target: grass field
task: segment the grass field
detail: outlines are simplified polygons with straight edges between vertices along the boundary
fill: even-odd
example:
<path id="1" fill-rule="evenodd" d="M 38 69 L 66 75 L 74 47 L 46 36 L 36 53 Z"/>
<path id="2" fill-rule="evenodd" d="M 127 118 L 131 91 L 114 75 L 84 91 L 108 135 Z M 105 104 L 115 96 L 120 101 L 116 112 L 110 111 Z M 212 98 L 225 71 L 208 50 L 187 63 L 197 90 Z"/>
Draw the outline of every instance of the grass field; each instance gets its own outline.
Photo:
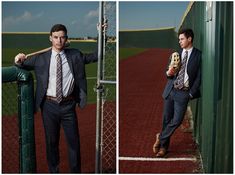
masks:
<path id="1" fill-rule="evenodd" d="M 14 63 L 14 57 L 19 53 L 24 53 L 26 54 L 43 49 L 44 48 L 49 47 L 48 43 L 42 45 L 38 44 L 37 47 L 34 43 L 31 48 L 30 40 L 26 36 L 25 43 L 21 43 L 15 39 L 12 34 L 7 36 L 3 35 L 2 54 L 2 67 L 12 66 Z M 5 114 L 10 115 L 16 113 L 17 109 L 17 85 L 14 83 L 3 83 L 2 86 L 2 90 L 3 98 L 2 96 L 3 106 L 3 115 Z M 86 65 L 86 71 L 88 91 L 88 103 L 96 103 L 96 93 L 94 89 L 96 85 L 97 77 L 96 79 L 97 71 L 97 63 L 94 63 Z M 94 52 L 97 48 L 97 43 L 93 42 L 71 42 L 70 48 L 76 48 L 85 53 L 90 53 Z M 115 53 L 116 48 L 115 48 L 114 44 L 108 43 L 109 47 L 114 51 L 110 51 L 109 49 L 106 62 L 112 69 L 112 71 L 108 70 L 109 76 L 111 75 L 115 80 L 116 74 L 115 63 L 116 58 Z M 115 88 L 110 88 L 110 91 L 112 91 L 111 96 L 108 96 L 107 100 L 111 100 L 112 101 L 116 99 L 115 92 Z M 22 35 L 16 36 L 19 40 L 22 39 Z M 45 40 L 45 36 L 41 37 L 41 38 Z M 5 102 L 6 100 L 12 102 Z M 43 41 L 38 41 L 39 43 Z M 112 45 L 112 47 L 109 46 Z M 36 87 L 36 85 L 33 86 Z"/>
<path id="2" fill-rule="evenodd" d="M 148 49 L 140 48 L 119 48 L 119 58 L 120 56 L 119 60 L 122 60 L 128 58 L 128 57 L 136 55 L 143 52 L 147 50 Z"/>

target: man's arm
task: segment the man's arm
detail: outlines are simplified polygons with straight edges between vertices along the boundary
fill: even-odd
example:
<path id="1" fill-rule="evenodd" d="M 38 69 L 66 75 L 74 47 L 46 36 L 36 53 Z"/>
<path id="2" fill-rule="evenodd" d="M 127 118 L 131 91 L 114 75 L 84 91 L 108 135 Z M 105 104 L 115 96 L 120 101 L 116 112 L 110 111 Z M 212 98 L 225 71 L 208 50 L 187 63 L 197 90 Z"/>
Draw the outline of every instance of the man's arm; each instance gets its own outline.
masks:
<path id="1" fill-rule="evenodd" d="M 98 45 L 97 43 L 97 48 L 95 52 L 93 53 L 87 54 L 83 54 L 83 59 L 85 60 L 85 64 L 88 64 L 93 62 L 97 62 L 98 60 Z M 108 22 L 106 19 L 103 24 L 102 24 L 100 28 L 100 24 L 98 22 L 97 27 L 97 28 L 98 33 L 100 29 L 102 28 L 104 33 L 103 33 L 104 35 L 107 30 L 108 26 Z M 107 39 L 106 37 L 105 43 L 106 45 Z"/>
<path id="2" fill-rule="evenodd" d="M 193 98 L 197 92 L 200 87 L 201 83 L 201 52 L 198 59 L 199 59 L 199 64 L 197 72 L 196 77 L 192 86 L 190 89 L 190 90 L 189 94 L 190 92 L 190 97 Z"/>
<path id="3" fill-rule="evenodd" d="M 83 59 L 85 62 L 85 64 L 94 63 L 92 62 L 97 62 L 98 60 L 98 51 L 93 52 L 95 53 L 83 54 Z"/>
<path id="4" fill-rule="evenodd" d="M 33 70 L 34 68 L 36 57 L 37 56 L 28 57 L 30 58 L 26 57 L 27 56 L 23 53 L 19 53 L 19 54 L 15 56 L 15 65 L 18 67 L 29 70 Z"/>

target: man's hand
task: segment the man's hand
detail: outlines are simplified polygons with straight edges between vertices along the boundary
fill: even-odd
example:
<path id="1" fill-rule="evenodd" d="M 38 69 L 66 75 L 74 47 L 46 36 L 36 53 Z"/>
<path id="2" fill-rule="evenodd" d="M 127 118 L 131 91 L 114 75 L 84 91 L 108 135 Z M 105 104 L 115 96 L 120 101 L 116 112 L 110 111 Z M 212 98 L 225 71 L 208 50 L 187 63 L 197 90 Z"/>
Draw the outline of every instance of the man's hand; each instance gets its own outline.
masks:
<path id="1" fill-rule="evenodd" d="M 16 64 L 20 64 L 26 60 L 26 55 L 22 53 L 19 53 L 19 54 L 15 56 L 15 62 Z"/>
<path id="2" fill-rule="evenodd" d="M 175 75 L 175 71 L 174 67 L 170 67 L 167 72 L 166 71 L 167 76 L 174 76 Z"/>
<path id="3" fill-rule="evenodd" d="M 108 21 L 109 20 L 105 19 L 104 22 L 101 27 L 102 27 L 104 32 L 107 31 L 108 25 Z M 97 29 L 99 32 L 100 27 L 100 23 L 98 23 L 97 25 Z"/>

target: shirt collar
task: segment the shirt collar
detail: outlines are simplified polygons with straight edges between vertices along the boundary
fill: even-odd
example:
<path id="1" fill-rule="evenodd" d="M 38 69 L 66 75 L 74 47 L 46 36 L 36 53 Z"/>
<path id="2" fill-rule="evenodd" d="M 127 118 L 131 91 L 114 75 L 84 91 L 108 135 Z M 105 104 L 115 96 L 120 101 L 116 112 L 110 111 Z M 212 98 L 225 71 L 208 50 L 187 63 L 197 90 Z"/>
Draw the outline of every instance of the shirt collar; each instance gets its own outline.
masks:
<path id="1" fill-rule="evenodd" d="M 187 50 L 185 49 L 184 48 L 182 54 L 184 55 L 186 51 L 188 51 L 188 55 L 190 55 L 193 49 L 193 47 L 191 47 L 191 48 Z"/>
<path id="2" fill-rule="evenodd" d="M 56 53 L 56 51 L 52 49 L 52 56 L 55 57 L 58 53 L 57 51 Z M 63 51 L 59 52 L 60 55 L 63 55 L 64 54 L 64 50 L 61 50 Z"/>

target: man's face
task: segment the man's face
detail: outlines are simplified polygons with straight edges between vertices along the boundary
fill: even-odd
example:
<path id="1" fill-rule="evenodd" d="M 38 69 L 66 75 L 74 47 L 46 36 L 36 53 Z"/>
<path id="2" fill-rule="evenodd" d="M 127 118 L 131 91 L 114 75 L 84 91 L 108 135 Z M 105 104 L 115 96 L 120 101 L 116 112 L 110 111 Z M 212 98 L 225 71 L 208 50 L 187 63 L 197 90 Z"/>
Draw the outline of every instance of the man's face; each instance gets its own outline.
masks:
<path id="1" fill-rule="evenodd" d="M 189 48 L 192 44 L 192 38 L 191 37 L 187 38 L 186 37 L 184 34 L 180 34 L 179 37 L 179 41 L 180 47 L 184 49 Z"/>
<path id="2" fill-rule="evenodd" d="M 50 40 L 52 43 L 52 48 L 57 51 L 59 51 L 63 50 L 63 49 L 65 46 L 66 40 L 67 42 L 67 37 L 64 31 L 56 31 L 58 32 L 53 32 L 51 36 L 50 35 Z"/>

